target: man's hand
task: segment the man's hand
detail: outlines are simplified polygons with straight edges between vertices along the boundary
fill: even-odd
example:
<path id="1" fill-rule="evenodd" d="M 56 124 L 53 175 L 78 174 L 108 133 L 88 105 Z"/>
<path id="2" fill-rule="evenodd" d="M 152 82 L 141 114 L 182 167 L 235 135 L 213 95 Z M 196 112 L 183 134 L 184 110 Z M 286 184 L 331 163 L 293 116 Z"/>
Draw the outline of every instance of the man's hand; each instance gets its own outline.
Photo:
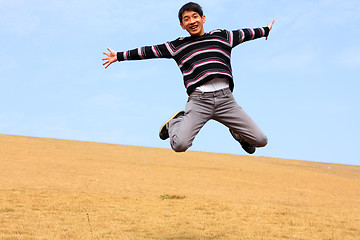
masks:
<path id="1" fill-rule="evenodd" d="M 274 18 L 271 23 L 266 26 L 269 28 L 270 31 L 272 28 L 272 26 L 275 21 Z"/>
<path id="2" fill-rule="evenodd" d="M 107 57 L 102 59 L 104 61 L 106 61 L 102 64 L 107 66 L 105 66 L 105 70 L 108 66 L 117 61 L 117 52 L 113 50 L 108 47 L 107 49 L 109 52 L 110 53 L 104 52 L 102 53 L 108 56 Z"/>
<path id="3" fill-rule="evenodd" d="M 274 21 L 275 22 L 274 18 L 271 23 L 266 26 L 270 29 L 268 30 L 271 31 Z M 269 37 L 266 37 L 266 41 L 267 39 Z"/>

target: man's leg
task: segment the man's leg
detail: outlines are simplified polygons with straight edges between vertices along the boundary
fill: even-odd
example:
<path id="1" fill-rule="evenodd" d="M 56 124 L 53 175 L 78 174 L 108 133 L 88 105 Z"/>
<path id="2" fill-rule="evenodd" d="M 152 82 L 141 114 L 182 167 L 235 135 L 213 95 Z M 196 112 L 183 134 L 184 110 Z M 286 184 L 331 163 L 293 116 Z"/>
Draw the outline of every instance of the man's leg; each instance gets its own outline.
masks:
<path id="1" fill-rule="evenodd" d="M 182 110 L 181 110 L 177 112 L 161 126 L 159 134 L 160 139 L 165 140 L 169 138 L 169 132 L 168 132 L 170 121 L 177 118 L 182 117 L 184 116 L 185 112 Z"/>
<path id="2" fill-rule="evenodd" d="M 187 150 L 191 146 L 193 141 L 200 130 L 208 120 L 210 120 L 213 107 L 210 102 L 202 100 L 199 94 L 193 93 L 189 98 L 185 108 L 185 115 L 181 117 L 171 120 L 169 126 L 169 130 L 170 144 L 173 150 L 177 152 L 183 152 Z"/>
<path id="3" fill-rule="evenodd" d="M 214 120 L 218 121 L 226 126 L 240 136 L 245 141 L 253 146 L 258 147 L 264 147 L 267 143 L 267 138 L 265 135 L 253 120 L 249 116 L 236 102 L 230 90 L 226 90 L 226 94 L 217 98 L 217 104 L 215 110 Z"/>

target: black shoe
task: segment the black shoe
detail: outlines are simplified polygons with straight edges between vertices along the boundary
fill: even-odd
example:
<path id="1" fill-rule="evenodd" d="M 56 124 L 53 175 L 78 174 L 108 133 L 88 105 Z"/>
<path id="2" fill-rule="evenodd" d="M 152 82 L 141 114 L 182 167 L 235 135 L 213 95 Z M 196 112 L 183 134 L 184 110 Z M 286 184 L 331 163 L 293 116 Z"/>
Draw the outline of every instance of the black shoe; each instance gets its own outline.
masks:
<path id="1" fill-rule="evenodd" d="M 256 148 L 252 145 L 247 142 L 241 138 L 241 136 L 233 131 L 234 130 L 230 129 L 229 130 L 231 134 L 234 138 L 234 139 L 240 143 L 242 147 L 247 153 L 252 154 L 255 152 Z"/>
<path id="2" fill-rule="evenodd" d="M 169 138 L 168 127 L 169 129 L 169 122 L 173 119 L 184 116 L 185 112 L 182 110 L 181 110 L 177 112 L 161 126 L 159 134 L 159 137 L 163 140 L 167 140 L 165 139 Z"/>

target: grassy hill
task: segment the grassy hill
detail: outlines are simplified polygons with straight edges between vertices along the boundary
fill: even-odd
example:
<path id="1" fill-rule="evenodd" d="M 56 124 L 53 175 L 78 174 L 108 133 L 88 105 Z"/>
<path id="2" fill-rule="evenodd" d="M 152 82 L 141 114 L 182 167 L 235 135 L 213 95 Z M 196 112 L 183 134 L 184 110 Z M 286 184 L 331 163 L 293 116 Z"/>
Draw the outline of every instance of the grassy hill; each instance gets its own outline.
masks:
<path id="1" fill-rule="evenodd" d="M 0 239 L 184 239 L 330 239 L 360 239 L 360 166 L 318 163 L 261 157 L 196 152 L 176 153 L 171 150 L 76 141 L 0 135 Z"/>

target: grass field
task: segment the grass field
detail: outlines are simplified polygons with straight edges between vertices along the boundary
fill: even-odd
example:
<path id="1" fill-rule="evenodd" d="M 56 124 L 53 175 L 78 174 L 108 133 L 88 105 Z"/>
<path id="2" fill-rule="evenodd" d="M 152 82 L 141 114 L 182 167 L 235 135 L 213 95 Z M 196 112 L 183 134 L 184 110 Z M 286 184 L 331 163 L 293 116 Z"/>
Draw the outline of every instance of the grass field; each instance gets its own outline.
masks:
<path id="1" fill-rule="evenodd" d="M 274 239 L 319 239 L 330 240 L 347 239 L 351 240 L 360 239 L 360 167 L 269 158 L 198 152 L 175 153 L 171 150 L 75 141 L 0 135 L 0 240 L 25 239 L 202 239 L 243 239 L 247 240 Z"/>

